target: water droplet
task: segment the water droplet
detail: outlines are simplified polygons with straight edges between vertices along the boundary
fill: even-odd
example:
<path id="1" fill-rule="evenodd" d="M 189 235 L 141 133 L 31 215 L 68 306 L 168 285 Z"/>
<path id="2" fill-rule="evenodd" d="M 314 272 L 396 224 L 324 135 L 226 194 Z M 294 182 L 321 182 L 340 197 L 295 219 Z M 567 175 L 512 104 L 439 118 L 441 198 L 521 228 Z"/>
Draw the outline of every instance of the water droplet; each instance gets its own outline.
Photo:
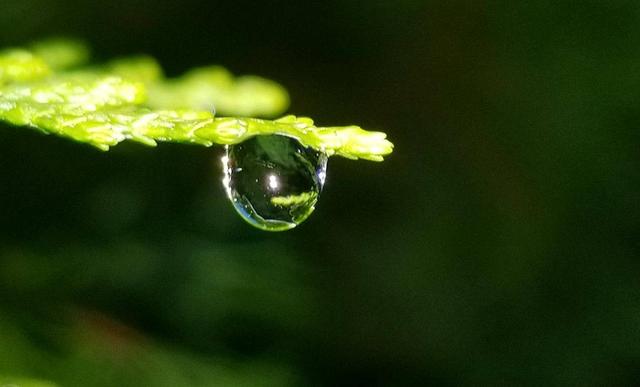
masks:
<path id="1" fill-rule="evenodd" d="M 256 136 L 239 144 L 228 146 L 226 154 L 222 159 L 224 170 L 223 182 L 228 196 L 238 213 L 253 226 L 268 231 L 283 231 L 293 228 L 305 220 L 313 211 L 325 181 L 326 173 L 327 157 L 324 153 L 305 147 L 294 138 L 278 135 Z"/>

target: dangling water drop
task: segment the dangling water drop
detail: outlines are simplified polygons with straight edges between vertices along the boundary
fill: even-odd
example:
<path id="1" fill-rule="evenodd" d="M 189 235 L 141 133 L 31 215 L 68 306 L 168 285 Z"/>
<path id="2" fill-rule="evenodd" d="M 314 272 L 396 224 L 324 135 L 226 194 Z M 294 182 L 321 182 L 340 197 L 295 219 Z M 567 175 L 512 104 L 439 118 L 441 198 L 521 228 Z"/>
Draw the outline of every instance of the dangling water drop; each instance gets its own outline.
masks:
<path id="1" fill-rule="evenodd" d="M 313 211 L 325 181 L 326 173 L 327 157 L 324 153 L 305 147 L 294 138 L 278 135 L 256 136 L 239 144 L 227 146 L 226 156 L 222 158 L 224 170 L 223 182 L 228 196 L 238 213 L 250 224 L 260 229 L 268 231 L 284 231 L 295 227 L 306 219 Z"/>

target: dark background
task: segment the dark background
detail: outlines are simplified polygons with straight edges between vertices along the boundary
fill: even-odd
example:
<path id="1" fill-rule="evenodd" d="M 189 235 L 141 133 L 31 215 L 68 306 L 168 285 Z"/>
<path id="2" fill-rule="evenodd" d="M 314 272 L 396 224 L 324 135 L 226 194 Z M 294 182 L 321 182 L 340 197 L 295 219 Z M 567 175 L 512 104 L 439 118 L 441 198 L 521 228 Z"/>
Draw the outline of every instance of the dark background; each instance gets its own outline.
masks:
<path id="1" fill-rule="evenodd" d="M 49 380 L 63 386 L 213 386 L 630 385 L 640 379 L 640 146 L 640 3 L 636 1 L 324 1 L 320 2 L 188 1 L 169 2 L 120 0 L 107 2 L 4 0 L 0 14 L 0 46 L 18 45 L 52 35 L 73 35 L 92 43 L 96 61 L 143 52 L 157 57 L 171 76 L 195 66 L 218 63 L 239 74 L 252 73 L 275 79 L 287 87 L 292 97 L 291 113 L 314 117 L 319 125 L 357 124 L 386 132 L 397 147 L 384 163 L 331 158 L 326 188 L 314 215 L 296 230 L 278 234 L 255 231 L 238 218 L 221 188 L 220 149 L 162 143 L 157 149 L 126 143 L 107 153 L 22 128 L 0 127 L 0 375 Z"/>

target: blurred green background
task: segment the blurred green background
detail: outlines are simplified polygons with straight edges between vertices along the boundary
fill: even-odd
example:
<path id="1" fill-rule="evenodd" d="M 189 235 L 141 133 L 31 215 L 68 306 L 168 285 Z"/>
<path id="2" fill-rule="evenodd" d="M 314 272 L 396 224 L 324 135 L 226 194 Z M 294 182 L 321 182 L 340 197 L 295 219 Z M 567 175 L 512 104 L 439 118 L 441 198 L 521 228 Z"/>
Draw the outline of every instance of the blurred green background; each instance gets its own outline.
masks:
<path id="1" fill-rule="evenodd" d="M 636 1 L 343 1 L 301 2 L 115 0 L 110 2 L 3 0 L 0 15 L 0 46 L 18 45 L 52 35 L 79 36 L 92 44 L 97 61 L 140 52 L 156 56 L 171 76 L 196 66 L 218 62 L 236 73 L 260 74 L 283 83 L 292 95 L 291 113 L 315 117 L 319 125 L 355 124 L 387 132 L 397 147 L 384 164 L 331 158 L 326 188 L 314 215 L 301 227 L 281 235 L 253 230 L 236 215 L 221 187 L 220 148 L 164 144 L 155 149 L 126 143 L 107 153 L 27 129 L 0 125 L 0 385 L 11 382 L 23 386 L 195 386 L 634 385 L 640 377 L 640 130 L 640 3 Z"/>

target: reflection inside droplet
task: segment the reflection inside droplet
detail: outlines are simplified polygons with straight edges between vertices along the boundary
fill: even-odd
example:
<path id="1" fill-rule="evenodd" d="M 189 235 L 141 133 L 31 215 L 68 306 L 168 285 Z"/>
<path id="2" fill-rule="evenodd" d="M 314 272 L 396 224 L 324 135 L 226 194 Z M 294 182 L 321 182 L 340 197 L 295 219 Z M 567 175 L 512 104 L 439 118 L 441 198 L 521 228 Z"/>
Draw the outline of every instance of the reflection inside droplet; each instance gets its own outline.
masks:
<path id="1" fill-rule="evenodd" d="M 327 155 L 303 146 L 294 138 L 278 135 L 268 136 L 256 136 L 239 144 L 228 146 L 226 154 L 222 159 L 224 170 L 223 182 L 229 198 L 237 211 L 247 222 L 260 229 L 271 231 L 281 231 L 291 229 L 305 220 L 313 211 L 326 177 Z"/>

